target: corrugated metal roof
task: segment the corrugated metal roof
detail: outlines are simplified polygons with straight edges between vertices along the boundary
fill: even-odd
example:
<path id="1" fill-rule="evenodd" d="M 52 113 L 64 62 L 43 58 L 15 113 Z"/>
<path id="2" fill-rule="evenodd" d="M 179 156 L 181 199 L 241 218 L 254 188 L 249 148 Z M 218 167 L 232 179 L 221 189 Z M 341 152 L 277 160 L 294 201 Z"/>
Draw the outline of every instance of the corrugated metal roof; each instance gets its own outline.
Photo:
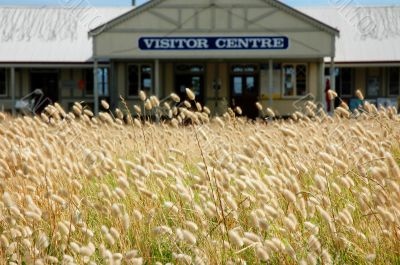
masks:
<path id="1" fill-rule="evenodd" d="M 0 62 L 37 62 L 52 63 L 63 62 L 67 63 L 74 62 L 86 62 L 91 60 L 92 54 L 92 42 L 88 35 L 90 30 L 108 21 L 129 11 L 133 7 L 115 8 L 81 8 L 73 6 L 69 7 L 3 7 L 0 7 Z"/>
<path id="2" fill-rule="evenodd" d="M 299 10 L 292 7 L 278 0 L 263 0 L 268 4 L 286 12 L 287 12 L 293 16 L 297 17 L 302 20 L 306 21 L 327 32 L 335 35 L 339 35 L 339 31 L 335 28 L 331 27 L 331 26 L 306 14 L 298 11 Z M 104 30 L 106 30 L 124 21 L 149 9 L 157 5 L 161 4 L 164 0 L 151 0 L 146 2 L 137 8 L 128 12 L 122 16 L 116 18 L 94 29 L 89 34 L 95 35 L 99 34 Z"/>
<path id="3" fill-rule="evenodd" d="M 29 7 L 4 7 L 0 8 L 0 62 L 9 62 L 76 63 L 90 61 L 92 56 L 92 43 L 88 35 L 89 31 L 131 10 L 133 7 L 115 8 L 107 8 Z M 299 10 L 312 17 L 340 30 L 340 36 L 337 40 L 336 61 L 341 62 L 383 62 L 400 61 L 400 6 L 382 6 L 368 7 L 332 6 L 330 7 L 318 7 L 300 8 Z"/>
<path id="4" fill-rule="evenodd" d="M 300 8 L 301 11 L 340 30 L 340 38 L 337 39 L 335 61 L 340 62 L 400 62 L 400 6 L 360 6 L 338 5 L 340 6 Z"/>

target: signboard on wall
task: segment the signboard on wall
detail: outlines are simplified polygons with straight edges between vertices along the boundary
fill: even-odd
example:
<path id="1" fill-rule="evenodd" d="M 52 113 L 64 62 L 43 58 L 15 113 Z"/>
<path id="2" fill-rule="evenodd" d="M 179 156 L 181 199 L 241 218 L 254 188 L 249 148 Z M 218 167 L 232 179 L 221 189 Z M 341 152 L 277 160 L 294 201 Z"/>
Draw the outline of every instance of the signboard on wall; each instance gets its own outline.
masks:
<path id="1" fill-rule="evenodd" d="M 289 39 L 284 36 L 254 36 L 252 37 L 143 37 L 139 39 L 139 48 L 142 50 L 286 50 L 289 46 Z"/>

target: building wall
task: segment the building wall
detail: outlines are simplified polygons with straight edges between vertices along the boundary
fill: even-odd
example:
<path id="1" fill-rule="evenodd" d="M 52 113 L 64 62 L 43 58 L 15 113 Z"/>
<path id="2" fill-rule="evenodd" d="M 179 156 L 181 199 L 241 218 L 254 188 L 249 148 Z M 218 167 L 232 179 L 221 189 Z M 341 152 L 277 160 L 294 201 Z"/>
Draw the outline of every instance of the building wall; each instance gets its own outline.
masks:
<path id="1" fill-rule="evenodd" d="M 80 81 L 84 79 L 84 71 L 87 67 L 83 68 L 65 68 L 51 69 L 49 70 L 57 72 L 58 76 L 58 102 L 66 109 L 75 102 L 79 102 L 83 101 L 89 104 L 93 104 L 93 96 L 85 95 L 84 91 L 79 86 Z M 32 98 L 31 91 L 32 91 L 31 82 L 31 71 L 46 71 L 49 69 L 32 68 L 15 68 L 15 85 L 16 91 L 15 95 L 16 101 L 21 100 L 27 100 Z M 10 76 L 8 76 L 7 84 L 8 86 L 8 96 L 0 98 L 0 110 L 5 110 L 10 111 L 12 108 Z M 47 100 L 45 101 L 48 103 L 51 101 Z"/>
<path id="2" fill-rule="evenodd" d="M 174 92 L 174 76 L 173 64 L 171 63 L 164 63 L 163 66 L 164 72 L 165 70 L 164 83 L 165 91 L 163 95 L 164 96 L 166 96 Z"/>
<path id="3" fill-rule="evenodd" d="M 203 62 L 206 67 L 204 78 L 205 78 L 204 93 L 205 105 L 209 107 L 214 114 L 223 114 L 231 104 L 230 79 L 230 68 L 232 62 L 211 62 Z M 260 72 L 260 88 L 259 101 L 266 107 L 270 107 L 275 110 L 281 115 L 288 115 L 296 111 L 294 103 L 301 99 L 301 96 L 286 98 L 282 96 L 282 71 L 275 69 L 273 77 L 274 91 L 273 103 L 271 107 L 269 104 L 268 83 L 269 85 L 268 76 L 262 79 Z M 162 61 L 160 64 L 160 85 L 161 85 L 159 98 L 162 100 L 167 97 L 173 92 L 175 92 L 175 74 L 174 70 L 175 64 L 183 62 L 174 62 Z M 118 76 L 117 85 L 118 93 L 124 96 L 131 110 L 135 104 L 142 105 L 138 97 L 127 97 L 127 68 L 130 62 L 124 61 L 115 61 Z M 316 99 L 319 93 L 320 85 L 320 79 L 319 66 L 318 62 L 306 62 L 308 69 L 308 87 L 307 94 L 311 94 Z M 220 80 L 220 89 L 216 91 L 213 87 L 214 80 Z M 122 104 L 118 103 L 120 108 L 125 108 Z M 286 61 L 276 61 L 276 63 L 283 63 Z M 261 65 L 260 61 L 254 63 Z M 267 75 L 269 70 L 265 70 Z M 303 61 L 295 61 L 299 63 Z M 250 103 L 255 105 L 255 102 Z M 190 63 L 197 63 L 192 61 Z"/>
<path id="4" fill-rule="evenodd" d="M 389 66 L 385 67 L 376 67 L 371 65 L 371 67 L 357 67 L 349 66 L 354 69 L 353 74 L 354 72 L 354 83 L 352 89 L 352 94 L 354 97 L 356 89 L 358 89 L 363 93 L 366 98 L 371 97 L 371 98 L 382 97 L 389 97 L 389 79 L 388 81 Z M 373 96 L 369 94 L 367 90 L 368 86 L 368 81 L 369 77 L 377 77 L 379 81 L 379 91 L 378 96 Z M 341 69 L 346 66 L 340 65 Z"/>
<path id="5" fill-rule="evenodd" d="M 230 85 L 230 66 L 233 62 L 213 61 L 205 61 L 206 68 L 205 79 L 205 104 L 212 110 L 214 114 L 223 114 L 231 104 Z M 389 96 L 388 89 L 388 67 L 354 67 L 353 99 L 355 89 L 360 89 L 368 99 L 385 98 L 396 98 L 400 95 L 396 96 Z M 278 69 L 274 69 L 273 76 L 274 91 L 279 93 L 274 93 L 272 106 L 269 101 L 268 74 L 268 69 L 261 69 L 260 76 L 260 89 L 259 100 L 265 107 L 269 107 L 281 115 L 287 115 L 294 112 L 296 109 L 295 103 L 302 97 L 286 98 L 282 96 L 282 72 Z M 89 104 L 93 104 L 93 96 L 88 96 L 78 87 L 79 81 L 84 79 L 84 68 L 61 68 L 57 70 L 59 74 L 59 101 L 65 109 L 75 102 L 85 101 Z M 160 61 L 160 93 L 159 98 L 162 99 L 168 96 L 175 91 L 175 86 L 174 65 L 178 62 L 166 61 Z M 116 79 L 116 94 L 124 96 L 128 104 L 132 110 L 134 104 L 140 104 L 138 97 L 127 97 L 127 67 L 131 61 L 115 61 Z M 30 78 L 31 68 L 17 68 L 15 73 L 16 95 L 17 100 L 29 95 L 31 88 Z M 323 93 L 323 88 L 320 87 L 319 71 L 319 63 L 314 61 L 307 62 L 308 68 L 308 93 L 316 98 L 319 93 Z M 371 97 L 367 95 L 366 91 L 368 75 L 378 76 L 380 83 L 379 97 Z M 11 110 L 11 94 L 8 88 L 8 96 L 0 99 L 0 109 Z M 214 80 L 220 80 L 221 89 L 216 92 L 213 88 L 213 84 Z M 275 60 L 274 63 L 294 62 L 291 60 L 287 61 L 283 60 Z M 120 108 L 124 108 L 122 104 L 116 102 Z M 266 64 L 256 60 L 257 64 Z M 352 98 L 345 98 L 346 102 Z"/>
<path id="6" fill-rule="evenodd" d="M 355 68 L 355 87 L 356 91 L 358 89 L 364 93 L 365 95 L 366 89 L 366 68 Z"/>
<path id="7" fill-rule="evenodd" d="M 142 11 L 116 23 L 94 37 L 94 56 L 99 59 L 109 60 L 116 62 L 118 74 L 116 86 L 119 94 L 124 95 L 130 107 L 139 103 L 138 98 L 127 96 L 127 65 L 131 62 L 147 61 L 154 64 L 155 60 L 160 60 L 160 98 L 164 98 L 175 90 L 174 62 L 185 61 L 200 61 L 206 64 L 204 95 L 205 102 L 216 114 L 222 114 L 231 103 L 230 80 L 230 63 L 254 61 L 268 66 L 268 60 L 272 59 L 279 63 L 287 62 L 306 63 L 308 67 L 308 88 L 307 92 L 318 98 L 322 98 L 321 75 L 318 62 L 325 57 L 333 55 L 335 33 L 325 28 L 321 24 L 305 19 L 292 10 L 288 10 L 273 2 L 254 0 L 248 0 L 244 2 L 240 0 L 216 0 L 211 2 L 207 0 L 198 0 L 195 4 L 189 3 L 185 0 L 166 0 L 158 4 L 150 6 Z M 219 37 L 286 36 L 289 40 L 289 49 L 263 50 L 172 50 L 141 50 L 138 40 L 143 37 L 167 37 Z M 274 69 L 273 74 L 273 97 L 274 101 L 272 108 L 276 109 L 283 115 L 291 113 L 294 109 L 293 104 L 299 97 L 286 98 L 282 96 L 283 75 L 280 69 Z M 269 92 L 268 71 L 264 66 L 260 73 L 260 92 L 259 99 L 266 106 L 269 102 Z M 217 92 L 213 86 L 215 82 L 220 83 L 220 88 Z"/>
<path id="8" fill-rule="evenodd" d="M 321 58 L 332 55 L 334 35 L 323 30 L 317 24 L 307 21 L 265 2 L 257 0 L 247 0 L 245 4 L 240 0 L 215 0 L 211 6 L 209 0 L 198 0 L 195 5 L 184 0 L 168 0 L 133 16 L 94 37 L 95 47 L 95 57 L 107 59 L 127 59 L 131 58 L 140 59 L 182 59 L 195 58 L 200 59 L 204 58 L 204 50 L 194 50 L 142 51 L 138 46 L 139 38 L 147 36 L 156 37 L 174 36 L 187 37 L 218 36 L 216 37 L 227 36 L 247 37 L 254 36 L 285 36 L 289 38 L 289 48 L 285 50 L 208 50 L 206 57 L 215 59 L 226 58 Z"/>
<path id="9" fill-rule="evenodd" d="M 21 68 L 16 68 L 15 71 L 15 83 L 16 91 L 15 93 L 16 99 L 22 98 L 25 95 L 29 93 L 29 73 L 27 69 Z M 8 111 L 12 109 L 11 92 L 10 71 L 9 67 L 6 71 L 7 94 L 8 95 L 4 97 L 0 97 L 0 110 L 4 110 Z"/>
<path id="10" fill-rule="evenodd" d="M 398 83 L 397 94 L 390 95 L 389 88 L 389 68 L 395 68 L 398 72 L 398 76 L 400 76 L 400 66 L 396 65 L 392 66 L 388 65 L 384 66 L 377 66 L 372 64 L 369 66 L 358 66 L 350 65 L 348 66 L 344 65 L 340 65 L 340 68 L 349 68 L 353 70 L 353 77 L 354 81 L 351 90 L 351 96 L 341 95 L 339 91 L 339 96 L 352 108 L 354 108 L 355 104 L 359 104 L 355 95 L 355 91 L 358 89 L 362 92 L 366 100 L 378 106 L 381 105 L 386 106 L 400 106 L 400 77 L 399 78 Z M 368 91 L 369 83 L 374 79 L 378 80 L 378 89 L 376 94 L 372 94 L 371 91 Z M 340 91 L 340 87 L 337 87 L 337 90 Z"/>

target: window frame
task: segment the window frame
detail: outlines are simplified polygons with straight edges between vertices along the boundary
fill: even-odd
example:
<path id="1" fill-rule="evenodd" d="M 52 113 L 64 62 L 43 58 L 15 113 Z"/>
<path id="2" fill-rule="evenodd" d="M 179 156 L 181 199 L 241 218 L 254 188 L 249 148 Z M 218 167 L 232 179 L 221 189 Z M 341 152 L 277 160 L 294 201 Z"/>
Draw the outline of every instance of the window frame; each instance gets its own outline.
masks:
<path id="1" fill-rule="evenodd" d="M 204 75 L 206 72 L 206 64 L 202 63 L 176 63 L 174 66 L 174 71 L 175 75 Z M 188 69 L 183 70 L 182 71 L 181 67 L 185 67 Z M 197 69 L 195 68 L 199 68 L 199 71 L 193 71 L 193 69 Z"/>
<path id="2" fill-rule="evenodd" d="M 365 85 L 365 95 L 367 99 L 369 99 L 376 100 L 374 99 L 385 97 L 386 91 L 386 86 L 384 83 L 384 78 L 385 74 L 384 73 L 383 68 L 375 66 L 374 67 L 370 67 L 366 68 Z M 375 79 L 377 80 L 378 90 L 378 95 L 371 95 L 369 89 L 369 83 L 371 79 Z M 375 74 L 373 70 L 377 70 Z"/>
<path id="3" fill-rule="evenodd" d="M 143 62 L 139 63 L 131 63 L 127 64 L 126 69 L 126 79 L 125 77 L 126 83 L 126 98 L 131 99 L 138 99 L 139 97 L 139 93 L 142 89 L 142 68 L 143 66 L 147 66 L 151 68 L 150 74 L 151 82 L 151 86 L 149 91 L 144 91 L 148 94 L 149 93 L 153 93 L 154 89 L 154 71 L 155 71 L 153 63 L 150 63 Z M 129 88 L 130 84 L 129 77 L 130 79 L 129 72 L 130 74 L 129 67 L 136 66 L 138 67 L 138 84 L 139 86 L 136 94 L 130 94 Z"/>
<path id="4" fill-rule="evenodd" d="M 4 89 L 5 93 L 3 94 L 0 93 L 0 98 L 8 98 L 9 94 L 8 92 L 9 92 L 8 86 L 8 82 L 9 78 L 8 77 L 8 73 L 7 68 L 0 68 L 0 71 L 4 71 L 4 87 L 5 85 Z"/>
<path id="5" fill-rule="evenodd" d="M 92 68 L 86 68 L 83 73 L 84 77 L 85 86 L 83 95 L 86 97 L 93 97 L 94 95 L 94 85 L 95 87 L 94 80 L 94 69 Z M 99 94 L 98 92 L 99 97 L 108 97 L 110 94 L 110 71 L 109 67 L 100 67 L 99 66 L 98 71 L 102 71 L 102 73 L 106 70 L 107 70 L 107 81 L 106 83 L 104 79 L 100 82 L 98 77 L 97 75 L 97 79 Z M 90 93 L 87 92 L 87 82 L 89 79 L 92 84 L 93 88 L 92 87 L 92 92 Z M 104 84 L 108 83 L 108 92 L 105 96 L 104 92 Z M 88 72 L 91 72 L 90 78 L 86 78 L 88 77 Z M 103 93 L 99 93 L 102 89 Z M 101 76 L 104 77 L 104 74 Z M 102 84 L 102 87 L 99 85 Z"/>
<path id="6" fill-rule="evenodd" d="M 281 66 L 281 73 L 282 71 L 281 78 L 281 83 L 282 81 L 281 88 L 281 92 L 282 98 L 289 99 L 296 98 L 300 98 L 306 96 L 309 91 L 309 84 L 310 80 L 309 75 L 309 64 L 307 63 L 282 63 Z M 292 66 L 295 71 L 294 90 L 294 95 L 285 95 L 285 72 L 284 68 L 287 66 Z M 301 66 L 305 66 L 306 70 L 306 90 L 305 95 L 298 95 L 297 92 L 297 66 Z"/>
<path id="7" fill-rule="evenodd" d="M 260 65 L 256 63 L 235 63 L 230 65 L 230 71 L 231 75 L 239 75 L 243 76 L 250 75 L 258 75 L 260 72 Z M 242 68 L 242 71 L 235 71 L 235 68 Z M 246 70 L 250 68 L 253 68 L 253 70 Z"/>
<path id="8" fill-rule="evenodd" d="M 388 97 L 400 97 L 400 67 L 390 67 L 388 68 L 387 79 L 387 93 Z M 397 85 L 398 85 L 397 90 L 397 94 L 391 94 L 391 70 L 394 70 L 392 69 L 397 69 L 398 78 Z"/>
<path id="9" fill-rule="evenodd" d="M 101 75 L 102 79 L 103 80 L 99 81 L 99 73 L 97 77 L 97 78 L 99 93 L 98 92 L 99 97 L 109 97 L 110 95 L 110 71 L 108 67 L 100 67 L 102 68 L 97 69 L 101 71 Z M 106 86 L 107 84 L 107 88 L 106 90 Z M 102 93 L 99 92 L 102 91 Z M 105 93 L 106 92 L 108 93 Z"/>

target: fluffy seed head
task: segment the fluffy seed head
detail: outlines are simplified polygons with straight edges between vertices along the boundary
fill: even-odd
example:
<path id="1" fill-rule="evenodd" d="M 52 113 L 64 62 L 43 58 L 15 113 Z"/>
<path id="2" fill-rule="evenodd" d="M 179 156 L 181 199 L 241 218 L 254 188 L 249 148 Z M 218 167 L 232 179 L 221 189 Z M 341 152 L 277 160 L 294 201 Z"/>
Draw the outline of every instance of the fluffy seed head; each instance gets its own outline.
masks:
<path id="1" fill-rule="evenodd" d="M 194 101 L 196 96 L 195 95 L 193 91 L 191 89 L 187 88 L 186 89 L 186 94 L 189 99 L 193 101 Z"/>

